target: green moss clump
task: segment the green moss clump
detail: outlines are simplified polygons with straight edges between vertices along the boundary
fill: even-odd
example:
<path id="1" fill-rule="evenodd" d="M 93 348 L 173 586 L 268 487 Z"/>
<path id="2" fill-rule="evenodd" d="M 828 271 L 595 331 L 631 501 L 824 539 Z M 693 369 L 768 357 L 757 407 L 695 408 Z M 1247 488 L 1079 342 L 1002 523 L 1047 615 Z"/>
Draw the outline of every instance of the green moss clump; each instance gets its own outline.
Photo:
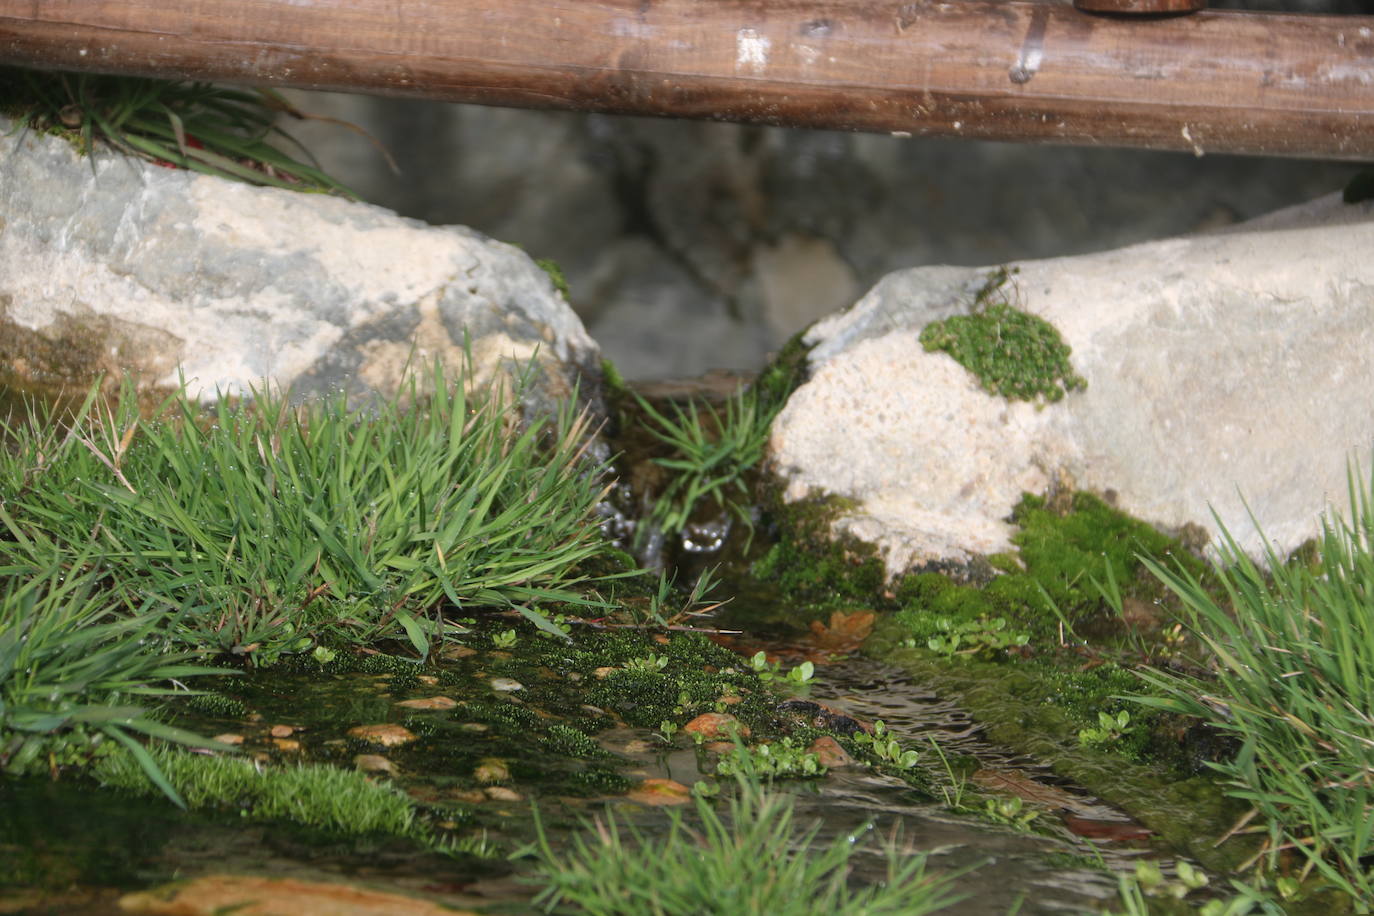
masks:
<path id="1" fill-rule="evenodd" d="M 830 529 L 834 518 L 850 504 L 839 498 L 814 495 L 800 501 L 784 504 L 778 499 L 770 511 L 771 521 L 778 533 L 778 539 L 750 569 L 756 578 L 776 586 L 784 599 L 809 603 L 819 606 L 850 601 L 872 602 L 882 591 L 886 581 L 886 570 L 874 547 L 849 537 L 836 537 Z"/>
<path id="2" fill-rule="evenodd" d="M 557 262 L 552 259 L 535 259 L 535 264 L 549 276 L 554 287 L 562 296 L 566 300 L 570 300 L 570 290 L 565 276 Z"/>
<path id="3" fill-rule="evenodd" d="M 604 757 L 609 754 L 589 736 L 575 728 L 560 724 L 556 724 L 549 727 L 544 743 L 546 747 L 555 752 L 566 756 L 587 758 Z"/>
<path id="4" fill-rule="evenodd" d="M 214 692 L 194 696 L 187 701 L 187 705 L 190 710 L 208 716 L 223 718 L 239 719 L 246 718 L 250 711 L 243 701 Z"/>
<path id="5" fill-rule="evenodd" d="M 809 373 L 808 356 L 813 346 L 803 342 L 809 327 L 791 337 L 772 361 L 760 374 L 752 386 L 761 406 L 769 407 L 785 402 L 795 390 L 807 380 Z"/>
<path id="6" fill-rule="evenodd" d="M 919 339 L 926 352 L 944 351 L 977 377 L 985 390 L 992 394 L 1014 400 L 1055 402 L 1071 391 L 1087 388 L 1087 381 L 1073 370 L 1069 360 L 1071 348 L 1052 325 L 1043 319 L 1014 307 L 1001 290 L 1008 278 L 1007 269 L 995 271 L 977 296 L 972 313 L 932 322 L 922 330 Z"/>
<path id="7" fill-rule="evenodd" d="M 259 769 L 252 760 L 239 757 L 209 757 L 153 746 L 149 751 L 168 780 L 192 808 L 235 808 L 243 817 L 257 821 L 286 820 L 331 832 L 351 835 L 377 833 L 419 838 L 414 805 L 405 793 L 385 783 L 373 782 L 363 773 L 319 765 Z M 154 795 L 158 792 L 131 753 L 122 749 L 101 759 L 91 773 L 102 784 L 137 794 Z"/>
<path id="8" fill-rule="evenodd" d="M 559 788 L 564 795 L 588 797 L 622 795 L 632 787 L 634 781 L 608 767 L 594 766 L 585 770 L 570 774 Z"/>
<path id="9" fill-rule="evenodd" d="M 1061 618 L 1072 626 L 1103 619 L 1107 608 L 1097 585 L 1115 581 L 1125 595 L 1148 602 L 1165 599 L 1165 590 L 1138 559 L 1141 554 L 1172 560 L 1200 579 L 1206 575 L 1205 564 L 1175 540 L 1117 510 L 1092 494 L 1079 492 L 1070 499 L 1068 513 L 1056 512 L 1043 497 L 1025 495 L 1012 515 L 1020 530 L 1011 538 L 1019 550 L 1019 563 L 1004 555 L 990 558 L 990 565 L 1002 573 L 981 587 L 956 583 L 943 574 L 928 572 L 907 576 L 893 589 L 902 610 L 897 617 L 920 642 L 955 625 L 1004 617 L 1041 635 L 1058 626 Z"/>

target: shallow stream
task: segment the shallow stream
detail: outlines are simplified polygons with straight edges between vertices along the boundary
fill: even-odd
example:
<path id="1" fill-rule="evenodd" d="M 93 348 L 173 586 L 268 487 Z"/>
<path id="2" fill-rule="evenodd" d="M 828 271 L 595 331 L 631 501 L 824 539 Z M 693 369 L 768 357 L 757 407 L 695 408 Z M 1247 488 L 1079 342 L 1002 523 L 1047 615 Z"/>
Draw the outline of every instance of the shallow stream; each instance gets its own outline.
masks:
<path id="1" fill-rule="evenodd" d="M 606 804 L 653 836 L 665 830 L 669 819 L 658 807 L 596 790 L 591 772 L 634 784 L 655 777 L 689 785 L 711 774 L 716 758 L 679 734 L 672 743 L 572 695 L 589 686 L 573 670 L 523 662 L 519 644 L 509 649 L 486 648 L 441 663 L 423 678 L 275 672 L 227 680 L 221 689 L 251 710 L 247 716 L 187 719 L 206 733 L 239 732 L 247 750 L 270 764 L 300 760 L 349 766 L 360 746 L 347 730 L 360 723 L 401 723 L 420 737 L 411 746 L 381 750 L 395 766 L 393 781 L 432 810 L 455 813 L 458 834 L 487 840 L 476 852 L 506 853 L 532 838 L 531 801 L 535 799 L 556 843 Z M 1130 869 L 1133 857 L 1168 858 L 1167 850 L 1153 849 L 1125 815 L 1057 779 L 1033 761 L 993 747 L 965 713 L 894 668 L 851 655 L 817 667 L 808 699 L 867 725 L 881 718 L 902 746 L 916 750 L 934 793 L 920 792 L 901 778 L 860 766 L 834 768 L 821 779 L 781 782 L 795 794 L 799 822 L 819 821 L 821 844 L 871 823 L 875 840 L 890 838 L 902 848 L 927 853 L 935 870 L 958 873 L 957 890 L 968 897 L 949 911 L 972 916 L 1013 913 L 1097 913 L 1116 901 L 1116 870 Z M 462 908 L 491 908 L 491 912 L 529 912 L 530 887 L 520 882 L 521 867 L 500 855 L 447 857 L 419 851 L 405 840 L 339 840 L 289 826 L 245 822 L 231 813 L 183 814 L 161 799 L 134 799 L 72 783 L 0 783 L 0 859 L 13 863 L 10 887 L 0 890 L 0 912 L 116 913 L 119 893 L 202 874 L 227 872 L 360 883 Z M 520 722 L 578 722 L 610 756 L 569 761 L 522 737 Z M 982 816 L 987 800 L 1013 796 L 1040 813 L 1026 829 Z M 854 883 L 882 880 L 885 864 L 876 841 L 855 859 Z M 474 765 L 502 759 L 511 773 L 497 792 L 473 782 Z M 402 699 L 451 695 L 460 705 L 435 711 L 401 708 Z M 945 802 L 963 789 L 966 809 L 957 811 Z M 1116 837 L 1110 842 L 1088 842 L 1083 835 Z M 291 738 L 271 737 L 285 725 Z M 540 644 L 531 632 L 520 640 Z"/>

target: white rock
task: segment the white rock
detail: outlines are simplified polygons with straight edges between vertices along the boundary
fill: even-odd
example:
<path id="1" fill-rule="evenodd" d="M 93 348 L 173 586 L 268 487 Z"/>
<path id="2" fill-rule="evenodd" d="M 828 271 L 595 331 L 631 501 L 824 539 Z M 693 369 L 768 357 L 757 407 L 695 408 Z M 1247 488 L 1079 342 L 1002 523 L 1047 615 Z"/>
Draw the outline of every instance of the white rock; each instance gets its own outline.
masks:
<path id="1" fill-rule="evenodd" d="M 1014 283 L 1021 307 L 1053 323 L 1073 349 L 1071 361 L 1089 387 L 1043 407 L 994 397 L 947 354 L 924 352 L 917 338 L 927 322 L 967 311 L 989 270 L 932 266 L 889 275 L 848 311 L 827 318 L 809 330 L 811 379 L 795 393 L 774 425 L 770 452 L 791 501 L 816 491 L 849 498 L 857 505 L 838 520 L 835 528 L 881 547 L 890 574 L 1006 549 L 1013 530 L 1006 519 L 1023 492 L 1042 493 L 1061 474 L 1078 488 L 1113 494 L 1120 509 L 1164 528 L 1200 523 L 1216 534 L 1212 510 L 1250 553 L 1263 549 L 1245 504 L 1277 550 L 1287 551 L 1315 532 L 1327 505 L 1345 511 L 1348 462 L 1368 461 L 1374 428 L 1374 207 L 1344 205 L 1335 195 L 1218 233 L 1148 243 L 1094 255 L 1023 262 Z"/>
<path id="2" fill-rule="evenodd" d="M 600 351 L 547 277 L 522 251 L 461 227 L 433 227 L 375 207 L 317 194 L 252 187 L 103 152 L 82 159 L 64 140 L 16 131 L 0 121 L 0 341 L 0 355 L 22 385 L 85 384 L 99 372 L 130 372 L 145 390 L 171 389 L 183 372 L 195 397 L 243 393 L 267 380 L 300 396 L 336 391 L 392 393 L 408 365 L 427 369 L 437 358 L 456 371 L 468 336 L 479 381 L 505 360 L 527 361 L 538 351 L 547 397 L 566 397 L 581 371 L 595 371 Z"/>

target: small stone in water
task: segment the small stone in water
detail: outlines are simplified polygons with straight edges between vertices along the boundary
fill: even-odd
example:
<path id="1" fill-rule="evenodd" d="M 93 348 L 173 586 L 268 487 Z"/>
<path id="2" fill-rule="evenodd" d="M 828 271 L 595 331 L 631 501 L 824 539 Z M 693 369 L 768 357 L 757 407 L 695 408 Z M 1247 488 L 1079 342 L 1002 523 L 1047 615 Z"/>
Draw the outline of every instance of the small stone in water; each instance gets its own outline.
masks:
<path id="1" fill-rule="evenodd" d="M 519 691 L 524 689 L 524 685 L 518 681 L 510 678 L 502 677 L 491 678 L 490 684 L 493 690 L 500 692 L 512 692 Z"/>
<path id="2" fill-rule="evenodd" d="M 213 740 L 224 744 L 237 746 L 243 744 L 245 739 L 243 735 L 231 733 L 227 733 L 214 736 Z"/>
<path id="3" fill-rule="evenodd" d="M 298 752 L 301 747 L 300 742 L 294 739 L 284 738 L 274 738 L 273 741 L 278 750 L 286 752 Z"/>
<path id="4" fill-rule="evenodd" d="M 498 782 L 508 780 L 510 776 L 509 768 L 505 762 L 498 758 L 483 758 L 474 771 L 474 778 L 481 782 Z"/>
<path id="5" fill-rule="evenodd" d="M 855 761 L 833 737 L 827 736 L 822 736 L 811 743 L 808 748 L 809 752 L 815 754 L 822 765 L 828 768 L 840 768 L 854 765 Z"/>
<path id="6" fill-rule="evenodd" d="M 706 738 L 728 737 L 732 734 L 737 734 L 741 737 L 748 737 L 751 730 L 732 715 L 721 713 L 705 713 L 698 716 L 683 726 L 683 731 L 688 733 L 699 734 Z"/>
<path id="7" fill-rule="evenodd" d="M 396 705 L 403 707 L 415 709 L 451 709 L 458 705 L 457 701 L 447 696 L 436 696 L 427 698 L 418 698 L 398 702 Z"/>
<path id="8" fill-rule="evenodd" d="M 459 726 L 460 730 L 472 733 L 481 733 L 489 731 L 489 726 L 482 723 L 464 723 Z"/>
<path id="9" fill-rule="evenodd" d="M 354 757 L 355 768 L 370 772 L 377 772 L 389 774 L 394 774 L 395 770 L 394 765 L 386 758 L 380 755 L 370 754 L 359 754 Z"/>
<path id="10" fill-rule="evenodd" d="M 415 740 L 417 736 L 398 724 L 379 724 L 354 727 L 348 731 L 347 735 L 385 746 L 395 746 Z"/>
<path id="11" fill-rule="evenodd" d="M 271 727 L 270 732 L 271 736 L 275 738 L 288 738 L 294 733 L 295 729 L 290 725 L 279 724 Z"/>
<path id="12" fill-rule="evenodd" d="M 490 786 L 484 790 L 487 797 L 497 801 L 516 802 L 521 801 L 523 797 L 517 792 L 509 788 L 500 786 Z"/>

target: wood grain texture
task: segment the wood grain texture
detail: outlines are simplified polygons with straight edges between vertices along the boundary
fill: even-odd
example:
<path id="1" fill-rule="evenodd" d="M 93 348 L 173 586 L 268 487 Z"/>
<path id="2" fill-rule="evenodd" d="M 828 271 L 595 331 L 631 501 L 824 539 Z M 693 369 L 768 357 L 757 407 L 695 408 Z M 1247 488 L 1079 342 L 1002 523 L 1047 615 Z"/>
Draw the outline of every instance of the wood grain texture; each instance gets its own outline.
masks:
<path id="1" fill-rule="evenodd" d="M 1374 18 L 1205 12 L 1174 18 L 1127 19 L 1093 16 L 1064 3 L 966 1 L 906 3 L 865 0 L 170 0 L 0 0 L 0 63 L 396 95 L 519 107 L 553 108 L 987 139 L 1358 159 L 1374 158 Z"/>

